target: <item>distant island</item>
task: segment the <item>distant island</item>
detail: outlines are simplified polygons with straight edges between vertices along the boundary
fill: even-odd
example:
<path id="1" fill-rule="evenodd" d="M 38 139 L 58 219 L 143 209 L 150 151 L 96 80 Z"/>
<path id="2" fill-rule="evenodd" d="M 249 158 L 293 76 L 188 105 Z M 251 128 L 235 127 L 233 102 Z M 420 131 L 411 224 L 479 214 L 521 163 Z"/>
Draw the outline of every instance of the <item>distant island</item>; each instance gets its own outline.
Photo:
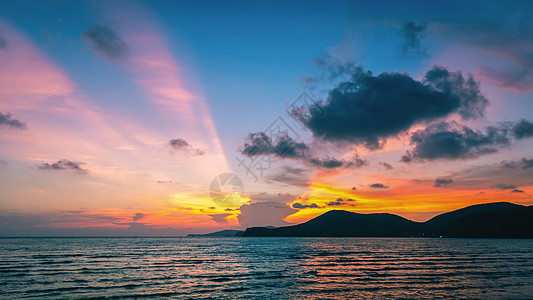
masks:
<path id="1" fill-rule="evenodd" d="M 425 222 L 415 222 L 394 214 L 384 213 L 361 214 L 342 210 L 332 210 L 301 224 L 276 228 L 271 226 L 263 227 L 254 227 L 248 228 L 244 231 L 238 230 L 224 230 L 206 234 L 191 234 L 187 237 L 226 237 L 233 236 L 256 237 L 437 237 L 460 238 L 533 238 L 533 206 L 526 206 L 505 202 L 474 205 L 457 210 L 441 214 Z"/>
<path id="2" fill-rule="evenodd" d="M 245 233 L 244 232 L 243 230 L 223 230 L 219 231 L 205 234 L 188 234 L 187 237 L 224 237 L 237 236 L 241 236 Z"/>
<path id="3" fill-rule="evenodd" d="M 503 202 L 474 205 L 457 210 L 441 214 L 425 222 L 415 222 L 394 214 L 382 213 L 363 214 L 339 210 L 332 210 L 301 224 L 276 228 L 255 227 L 247 228 L 242 236 L 255 237 L 435 237 L 468 238 L 533 238 L 533 206 L 526 206 Z"/>
<path id="4" fill-rule="evenodd" d="M 233 230 L 229 229 L 231 230 L 222 230 L 210 233 L 202 234 L 188 234 L 187 237 L 228 237 L 243 236 L 243 235 L 245 231 L 243 230 Z M 273 229 L 277 227 L 274 226 L 268 226 L 264 227 L 261 228 Z"/>

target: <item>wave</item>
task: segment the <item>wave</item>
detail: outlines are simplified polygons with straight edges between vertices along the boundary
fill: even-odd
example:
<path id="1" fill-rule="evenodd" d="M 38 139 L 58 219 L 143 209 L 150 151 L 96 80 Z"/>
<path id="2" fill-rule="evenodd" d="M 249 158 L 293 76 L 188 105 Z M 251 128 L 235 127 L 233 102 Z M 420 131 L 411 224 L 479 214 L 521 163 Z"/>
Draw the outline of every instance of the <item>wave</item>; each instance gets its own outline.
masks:
<path id="1" fill-rule="evenodd" d="M 296 238 L 280 239 L 254 238 L 252 243 L 247 239 L 158 239 L 158 243 L 139 246 L 139 239 L 77 239 L 75 244 L 59 239 L 42 239 L 29 246 L 26 240 L 22 251 L 12 251 L 0 244 L 0 284 L 4 298 L 89 299 L 152 298 L 168 297 L 173 298 L 345 298 L 355 295 L 366 298 L 533 298 L 533 241 L 524 240 L 382 239 L 328 239 Z M 12 240 L 9 247 L 17 246 L 17 240 Z"/>

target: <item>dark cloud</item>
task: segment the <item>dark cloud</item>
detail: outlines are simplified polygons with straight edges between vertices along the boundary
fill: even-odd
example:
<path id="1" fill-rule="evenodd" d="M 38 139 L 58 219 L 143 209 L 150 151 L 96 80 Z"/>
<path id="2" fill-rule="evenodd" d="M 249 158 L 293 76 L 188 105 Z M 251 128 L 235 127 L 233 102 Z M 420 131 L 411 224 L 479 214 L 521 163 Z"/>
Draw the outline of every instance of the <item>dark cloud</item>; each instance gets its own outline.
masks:
<path id="1" fill-rule="evenodd" d="M 369 164 L 368 160 L 360 158 L 357 154 L 353 159 L 348 161 L 343 159 L 339 160 L 334 158 L 308 158 L 306 161 L 311 165 L 323 168 L 328 168 L 328 169 L 341 167 L 346 168 L 360 168 Z"/>
<path id="2" fill-rule="evenodd" d="M 464 119 L 473 119 L 485 115 L 485 109 L 489 102 L 481 93 L 478 85 L 472 77 L 464 78 L 460 72 L 450 72 L 444 68 L 436 66 L 427 72 L 423 81 L 418 81 L 403 73 L 385 73 L 375 76 L 359 67 L 351 75 L 350 80 L 339 83 L 334 89 L 330 90 L 327 100 L 323 103 L 317 103 L 305 108 L 294 108 L 290 115 L 312 131 L 314 137 L 332 141 L 363 144 L 370 149 L 377 149 L 381 147 L 387 138 L 396 136 L 416 124 L 430 122 L 447 116 L 453 113 L 457 113 Z M 316 111 L 323 112 L 318 115 Z"/>
<path id="3" fill-rule="evenodd" d="M 8 128 L 26 129 L 26 123 L 24 122 L 22 122 L 16 119 L 12 119 L 11 116 L 11 114 L 9 113 L 4 114 L 0 112 L 0 126 L 4 125 L 10 127 Z"/>
<path id="4" fill-rule="evenodd" d="M 172 148 L 171 149 L 189 154 L 197 156 L 205 155 L 205 151 L 202 150 L 198 148 L 195 148 L 188 143 L 188 142 L 181 138 L 176 138 L 178 139 L 174 139 L 170 140 L 168 145 Z"/>
<path id="5" fill-rule="evenodd" d="M 517 187 L 516 185 L 500 183 L 495 185 L 494 184 L 494 188 L 501 189 L 501 190 L 516 189 Z"/>
<path id="6" fill-rule="evenodd" d="M 356 187 L 352 187 L 351 189 L 352 191 L 356 191 L 358 189 Z"/>
<path id="7" fill-rule="evenodd" d="M 355 156 L 352 160 L 347 162 L 346 167 L 349 168 L 351 167 L 358 168 L 365 166 L 366 166 L 369 164 L 368 160 L 360 158 L 358 155 L 355 155 Z"/>
<path id="8" fill-rule="evenodd" d="M 368 161 L 366 159 L 362 159 L 356 155 L 353 159 L 348 161 L 343 159 L 339 160 L 334 158 L 321 158 L 323 159 L 315 158 L 310 158 L 306 161 L 314 166 L 325 168 L 336 168 L 340 167 L 347 168 L 360 168 L 364 166 L 368 165 Z"/>
<path id="9" fill-rule="evenodd" d="M 523 158 L 521 159 L 522 165 L 522 169 L 526 169 L 533 168 L 533 159 L 529 159 Z"/>
<path id="10" fill-rule="evenodd" d="M 142 213 L 135 213 L 137 214 L 133 217 L 133 221 L 135 222 L 145 217 L 146 215 Z"/>
<path id="11" fill-rule="evenodd" d="M 319 208 L 317 204 L 315 203 L 311 203 L 313 204 L 306 205 L 299 203 L 295 202 L 297 203 L 293 203 L 292 206 L 293 208 L 298 209 L 315 208 Z"/>
<path id="12" fill-rule="evenodd" d="M 330 159 L 329 158 L 323 159 L 321 159 L 313 158 L 309 160 L 310 163 L 315 166 L 325 168 L 335 168 L 343 166 L 343 162 L 334 158 Z"/>
<path id="13" fill-rule="evenodd" d="M 329 169 L 342 167 L 347 168 L 359 168 L 368 164 L 367 160 L 361 158 L 356 154 L 353 159 L 348 161 L 343 159 L 330 158 L 328 157 L 322 158 L 314 157 L 311 153 L 311 148 L 304 143 L 296 141 L 286 134 L 281 134 L 276 137 L 276 140 L 274 140 L 264 132 L 260 132 L 256 133 L 249 133 L 243 146 L 240 150 L 241 154 L 251 158 L 253 157 L 265 155 L 273 155 L 282 158 L 298 159 L 308 164 L 316 167 Z"/>
<path id="14" fill-rule="evenodd" d="M 330 206 L 339 206 L 344 205 L 344 203 L 336 201 L 331 201 L 333 202 L 328 202 L 327 205 Z"/>
<path id="15" fill-rule="evenodd" d="M 452 160 L 474 158 L 483 155 L 497 152 L 501 147 L 509 145 L 510 141 L 506 127 L 488 127 L 485 133 L 473 130 L 465 126 L 461 126 L 455 122 L 441 122 L 433 124 L 422 130 L 418 130 L 411 135 L 410 142 L 414 147 L 406 152 L 401 161 L 406 162 L 443 159 Z"/>
<path id="16" fill-rule="evenodd" d="M 513 134 L 516 139 L 522 139 L 530 137 L 533 137 L 533 123 L 529 122 L 530 121 L 523 119 L 519 119 L 521 120 L 516 123 L 515 123 L 511 130 Z"/>
<path id="17" fill-rule="evenodd" d="M 521 160 L 517 161 L 501 161 L 499 166 L 503 169 L 516 169 L 520 167 L 520 168 L 525 170 L 526 169 L 533 168 L 533 159 L 522 158 Z"/>
<path id="18" fill-rule="evenodd" d="M 178 139 L 173 139 L 169 141 L 170 146 L 171 146 L 175 149 L 180 150 L 185 148 L 190 147 L 189 143 L 186 141 L 180 138 L 176 138 Z"/>
<path id="19" fill-rule="evenodd" d="M 514 193 L 524 193 L 524 191 L 519 189 L 515 189 L 510 192 Z"/>
<path id="20" fill-rule="evenodd" d="M 369 187 L 376 189 L 386 189 L 389 187 L 381 183 L 373 183 L 375 184 L 370 184 Z"/>
<path id="21" fill-rule="evenodd" d="M 449 102 L 453 102 L 452 98 L 459 98 L 460 104 L 456 111 L 464 120 L 475 119 L 484 116 L 486 108 L 490 102 L 488 100 L 481 92 L 478 84 L 472 76 L 469 76 L 465 79 L 460 72 L 450 72 L 444 67 L 435 66 L 425 74 L 424 82 L 435 90 L 446 95 L 450 98 Z"/>
<path id="22" fill-rule="evenodd" d="M 0 49 L 6 49 L 7 47 L 7 41 L 4 37 L 0 35 Z"/>
<path id="23" fill-rule="evenodd" d="M 346 199 L 341 198 L 337 198 L 335 201 L 329 202 L 326 204 L 329 206 L 356 206 L 355 202 L 355 200 L 350 198 Z"/>
<path id="24" fill-rule="evenodd" d="M 88 170 L 82 168 L 81 165 L 86 164 L 82 162 L 74 162 L 69 160 L 63 159 L 53 163 L 42 163 L 38 168 L 42 170 L 72 170 L 80 174 L 88 174 Z"/>
<path id="25" fill-rule="evenodd" d="M 379 165 L 385 169 L 387 170 L 391 170 L 395 168 L 390 164 L 385 162 L 380 162 Z"/>
<path id="26" fill-rule="evenodd" d="M 406 22 L 402 27 L 400 34 L 403 40 L 402 45 L 401 43 L 402 51 L 403 55 L 408 56 L 421 56 L 425 54 L 425 49 L 422 48 L 421 43 L 421 38 L 423 33 L 427 26 L 426 24 L 417 24 L 413 22 Z"/>
<path id="27" fill-rule="evenodd" d="M 453 183 L 453 180 L 450 178 L 436 178 L 434 185 L 434 187 L 441 187 L 449 185 Z"/>
<path id="28" fill-rule="evenodd" d="M 257 133 L 251 133 L 247 136 L 247 140 L 241 150 L 241 154 L 251 157 L 266 155 L 275 155 L 284 158 L 304 158 L 309 148 L 305 143 L 295 141 L 285 133 L 277 136 L 275 141 L 272 140 L 270 136 L 263 132 L 259 132 Z"/>
<path id="29" fill-rule="evenodd" d="M 512 161 L 501 161 L 500 163 L 500 167 L 504 169 L 516 169 L 517 167 L 516 163 Z"/>
<path id="30" fill-rule="evenodd" d="M 88 43 L 90 48 L 91 48 L 96 52 L 103 55 L 112 60 L 117 60 L 122 59 L 127 57 L 129 52 L 128 46 L 126 44 L 118 34 L 115 30 L 106 25 L 95 25 L 87 29 L 83 34 L 83 41 Z"/>

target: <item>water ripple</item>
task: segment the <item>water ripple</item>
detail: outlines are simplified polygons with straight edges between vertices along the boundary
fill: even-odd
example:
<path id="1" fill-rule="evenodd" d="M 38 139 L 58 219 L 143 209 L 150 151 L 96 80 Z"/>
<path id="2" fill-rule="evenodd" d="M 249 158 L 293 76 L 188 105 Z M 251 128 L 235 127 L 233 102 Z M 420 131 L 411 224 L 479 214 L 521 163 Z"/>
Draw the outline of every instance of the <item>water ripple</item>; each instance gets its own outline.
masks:
<path id="1" fill-rule="evenodd" d="M 0 294 L 7 298 L 63 299 L 178 298 L 192 299 L 235 298 L 330 299 L 353 298 L 528 298 L 533 298 L 533 241 L 529 240 L 348 238 L 86 238 L 4 238 L 0 244 Z"/>

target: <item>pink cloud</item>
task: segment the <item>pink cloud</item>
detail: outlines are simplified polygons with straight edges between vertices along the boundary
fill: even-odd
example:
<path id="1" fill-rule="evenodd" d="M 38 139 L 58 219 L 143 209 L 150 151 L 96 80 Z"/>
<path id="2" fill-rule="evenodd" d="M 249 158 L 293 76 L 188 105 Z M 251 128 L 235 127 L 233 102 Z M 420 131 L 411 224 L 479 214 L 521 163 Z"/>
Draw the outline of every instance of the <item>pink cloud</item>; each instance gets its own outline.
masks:
<path id="1" fill-rule="evenodd" d="M 111 18 L 116 21 L 117 29 L 123 28 L 119 33 L 130 49 L 130 55 L 125 65 L 133 75 L 134 81 L 142 88 L 149 99 L 166 119 L 170 121 L 177 134 L 201 148 L 208 149 L 205 159 L 213 159 L 208 164 L 222 172 L 229 169 L 226 160 L 208 105 L 194 79 L 193 72 L 186 70 L 172 52 L 166 37 L 162 34 L 156 23 L 145 8 L 132 4 L 124 8 L 111 7 Z M 133 22 L 128 16 L 133 15 L 137 16 Z"/>
<path id="2" fill-rule="evenodd" d="M 74 85 L 72 81 L 43 57 L 35 47 L 7 23 L 0 19 L 0 26 L 2 29 L 3 35 L 9 42 L 9 46 L 2 50 L 0 57 L 0 102 L 0 110 L 29 109 L 49 103 L 53 100 L 49 97 L 56 96 L 68 96 L 74 89 Z"/>
<path id="3" fill-rule="evenodd" d="M 135 117 L 122 112 L 113 112 L 95 103 L 91 97 L 82 93 L 71 78 L 59 67 L 52 62 L 26 38 L 7 23 L 2 22 L 3 35 L 9 43 L 0 56 L 0 111 L 9 112 L 27 123 L 28 129 L 21 133 L 14 131 L 0 131 L 0 157 L 17 163 L 8 181 L 0 181 L 0 189 L 8 199 L 2 204 L 9 209 L 45 210 L 73 209 L 89 206 L 95 209 L 110 207 L 121 208 L 133 206 L 144 208 L 152 206 L 176 193 L 177 185 L 162 186 L 155 181 L 162 178 L 184 183 L 179 188 L 181 193 L 206 187 L 199 185 L 208 178 L 227 170 L 227 164 L 206 103 L 202 96 L 186 86 L 182 70 L 167 49 L 162 36 L 151 34 L 152 45 L 132 43 L 132 54 L 128 60 L 115 66 L 126 66 L 152 103 L 160 110 L 164 126 L 143 123 Z M 168 155 L 165 147 L 169 139 L 182 137 L 196 147 L 207 150 L 200 160 Z M 59 171 L 54 172 L 38 169 L 39 165 L 58 161 L 63 159 L 84 163 L 88 174 L 75 176 L 70 172 Z M 176 172 L 177 168 L 195 170 L 191 172 Z M 46 193 L 27 191 L 46 190 Z M 207 225 L 213 222 L 206 218 Z"/>
<path id="4" fill-rule="evenodd" d="M 164 144 L 168 138 L 159 132 L 142 126 L 134 117 L 110 112 L 95 103 L 87 96 L 82 94 L 71 79 L 48 59 L 28 40 L 9 24 L 1 22 L 2 34 L 9 42 L 8 47 L 1 52 L 0 61 L 0 111 L 10 113 L 27 123 L 28 130 L 21 132 L 5 130 L 0 133 L 0 157 L 18 162 L 20 166 L 13 171 L 21 175 L 10 177 L 11 183 L 0 182 L 0 188 L 8 198 L 4 204 L 8 207 L 16 207 L 22 205 L 28 196 L 27 190 L 37 190 L 24 177 L 31 176 L 40 189 L 49 191 L 49 193 L 35 193 L 30 197 L 37 202 L 37 207 L 63 207 L 67 201 L 71 202 L 74 209 L 80 202 L 89 201 L 105 203 L 107 198 L 115 198 L 117 194 L 136 193 L 144 196 L 152 190 L 141 191 L 139 182 L 143 180 L 142 172 L 156 171 L 163 174 L 170 173 L 168 162 L 159 159 L 151 145 Z M 47 172 L 37 169 L 40 164 L 58 161 L 62 159 L 83 162 L 89 170 L 86 180 L 96 184 L 89 186 L 82 182 L 80 177 L 71 177 L 68 172 Z"/>

